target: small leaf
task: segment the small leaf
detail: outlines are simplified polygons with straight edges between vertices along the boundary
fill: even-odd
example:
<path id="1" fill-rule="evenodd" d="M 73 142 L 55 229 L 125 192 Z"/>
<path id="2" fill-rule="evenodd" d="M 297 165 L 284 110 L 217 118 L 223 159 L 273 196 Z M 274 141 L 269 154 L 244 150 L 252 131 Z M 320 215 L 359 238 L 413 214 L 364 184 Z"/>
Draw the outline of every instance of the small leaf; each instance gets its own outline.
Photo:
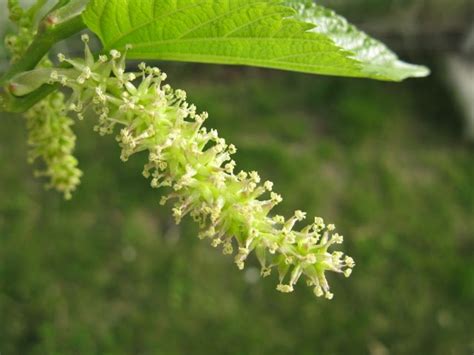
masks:
<path id="1" fill-rule="evenodd" d="M 318 31 L 313 27 L 325 18 L 305 3 L 292 1 L 286 3 L 277 0 L 92 0 L 83 15 L 84 23 L 100 37 L 106 50 L 114 49 L 123 50 L 128 43 L 133 47 L 128 53 L 129 58 L 201 62 L 210 63 L 247 65 L 304 72 L 316 74 L 362 77 L 390 80 L 400 80 L 406 77 L 423 75 L 421 69 L 396 61 L 391 69 L 383 68 L 376 62 L 371 66 L 364 62 L 364 58 L 337 42 L 337 38 L 332 31 Z"/>

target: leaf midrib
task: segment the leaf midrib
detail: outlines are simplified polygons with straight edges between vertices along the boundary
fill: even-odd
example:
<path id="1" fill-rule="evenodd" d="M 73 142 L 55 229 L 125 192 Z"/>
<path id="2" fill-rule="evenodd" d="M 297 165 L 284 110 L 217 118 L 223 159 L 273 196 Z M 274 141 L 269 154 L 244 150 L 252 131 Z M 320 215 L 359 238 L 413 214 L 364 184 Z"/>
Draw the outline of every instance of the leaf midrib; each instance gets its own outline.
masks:
<path id="1" fill-rule="evenodd" d="M 346 70 L 353 71 L 354 67 L 350 65 L 339 65 L 335 66 L 322 64 L 305 64 L 294 62 L 289 62 L 269 60 L 265 59 L 251 58 L 252 64 L 260 64 L 265 65 L 272 64 L 279 65 L 273 68 L 280 68 L 280 65 L 288 65 L 300 68 L 303 72 L 312 73 L 309 71 L 305 70 L 305 68 L 328 68 L 335 69 L 339 71 L 344 71 Z M 183 60 L 188 60 L 190 57 L 194 59 L 199 59 L 205 62 L 209 58 L 226 60 L 225 64 L 231 64 L 248 66 L 250 64 L 243 64 L 236 61 L 241 57 L 218 55 L 210 55 L 196 54 L 190 55 L 177 52 L 176 53 L 168 52 L 160 57 L 163 59 L 168 59 L 179 60 L 180 56 L 184 56 Z M 138 58 L 147 59 L 146 52 L 138 52 L 142 55 Z M 351 76 L 359 76 L 355 71 Z M 134 58 L 133 52 L 131 53 L 129 58 Z M 250 59 L 245 57 L 240 58 Z"/>
<path id="2" fill-rule="evenodd" d="M 308 38 L 284 37 L 227 37 L 223 38 L 219 37 L 202 37 L 200 38 L 192 38 L 182 39 L 176 38 L 169 40 L 164 40 L 148 42 L 144 42 L 139 44 L 134 44 L 132 47 L 132 51 L 137 48 L 157 45 L 164 44 L 168 44 L 188 42 L 203 42 L 208 41 L 213 42 L 235 41 L 256 41 L 254 42 L 263 41 L 271 41 L 290 40 L 294 42 L 309 42 L 316 43 L 314 39 Z M 320 40 L 332 44 L 332 42 L 325 37 L 320 35 Z M 345 52 L 344 50 L 336 46 L 332 46 L 335 48 L 334 51 Z M 321 42 L 317 44 L 321 46 Z"/>

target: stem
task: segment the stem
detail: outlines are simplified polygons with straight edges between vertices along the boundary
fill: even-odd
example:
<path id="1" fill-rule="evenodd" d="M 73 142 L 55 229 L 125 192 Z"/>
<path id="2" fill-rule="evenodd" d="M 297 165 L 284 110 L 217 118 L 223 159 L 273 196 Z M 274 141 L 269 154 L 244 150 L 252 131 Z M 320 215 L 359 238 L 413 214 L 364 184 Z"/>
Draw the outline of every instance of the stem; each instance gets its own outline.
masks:
<path id="1" fill-rule="evenodd" d="M 3 86 L 12 78 L 17 74 L 26 71 L 34 69 L 39 61 L 45 56 L 53 45 L 58 42 L 69 37 L 85 28 L 85 26 L 80 15 L 74 17 L 63 23 L 53 26 L 45 24 L 43 31 L 39 32 L 21 59 L 14 63 L 10 68 L 0 79 L 0 85 Z"/>
<path id="2" fill-rule="evenodd" d="M 58 89 L 59 85 L 43 85 L 38 89 L 27 95 L 21 97 L 17 97 L 7 92 L 6 91 L 0 94 L 0 112 L 3 111 L 15 113 L 22 113 L 26 111 L 54 91 Z"/>
<path id="3" fill-rule="evenodd" d="M 0 111 L 23 112 L 30 108 L 39 101 L 57 89 L 57 85 L 44 85 L 35 91 L 27 95 L 20 97 L 15 96 L 5 87 L 9 81 L 17 74 L 34 69 L 41 60 L 49 51 L 52 46 L 58 42 L 69 37 L 86 28 L 81 15 L 89 0 L 73 0 L 69 2 L 59 1 L 55 8 L 39 23 L 39 30 L 37 34 L 21 59 L 14 63 L 10 68 L 0 79 Z"/>

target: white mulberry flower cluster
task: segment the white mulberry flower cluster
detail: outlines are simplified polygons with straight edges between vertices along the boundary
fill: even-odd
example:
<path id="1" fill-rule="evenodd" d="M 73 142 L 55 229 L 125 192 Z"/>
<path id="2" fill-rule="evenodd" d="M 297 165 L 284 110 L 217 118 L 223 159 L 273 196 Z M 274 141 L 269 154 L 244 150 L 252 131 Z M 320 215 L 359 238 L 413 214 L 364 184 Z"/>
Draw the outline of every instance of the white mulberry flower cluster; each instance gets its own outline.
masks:
<path id="1" fill-rule="evenodd" d="M 28 154 L 28 159 L 31 164 L 39 158 L 44 164 L 44 169 L 35 171 L 35 175 L 39 177 L 48 177 L 49 183 L 45 186 L 48 188 L 53 188 L 62 193 L 66 199 L 70 199 L 73 192 L 80 183 L 82 172 L 78 168 L 78 162 L 72 153 L 75 147 L 76 137 L 71 128 L 74 122 L 66 113 L 63 93 L 58 92 L 54 92 L 26 112 L 28 136 L 28 143 L 30 147 Z"/>
<path id="2" fill-rule="evenodd" d="M 36 33 L 36 29 L 34 27 L 34 19 L 37 14 L 36 8 L 34 7 L 27 11 L 23 9 L 18 0 L 8 0 L 9 19 L 17 26 L 17 33 L 13 34 L 9 34 L 5 36 L 5 45 L 10 53 L 10 61 L 13 63 L 20 59 L 32 41 Z"/>
<path id="3" fill-rule="evenodd" d="M 313 287 L 316 296 L 333 297 L 325 275 L 326 271 L 332 271 L 349 276 L 354 265 L 353 259 L 338 251 L 329 252 L 329 248 L 334 244 L 341 244 L 344 237 L 334 232 L 335 228 L 332 224 L 326 225 L 321 218 L 315 218 L 309 225 L 297 229 L 296 224 L 306 218 L 306 213 L 298 210 L 289 218 L 270 215 L 272 208 L 282 201 L 282 196 L 272 191 L 274 183 L 262 180 L 257 172 L 235 172 L 236 163 L 231 156 L 237 151 L 235 146 L 226 142 L 215 130 L 202 127 L 208 113 L 198 113 L 195 106 L 187 103 L 185 91 L 175 90 L 164 83 L 166 75 L 157 68 L 139 64 L 137 72 L 126 72 L 125 56 L 115 50 L 95 60 L 87 45 L 88 36 L 82 36 L 86 46 L 84 59 L 69 59 L 60 54 L 59 59 L 70 64 L 72 69 L 56 69 L 51 72 L 49 80 L 73 89 L 69 109 L 81 115 L 88 109 L 94 110 L 99 119 L 95 129 L 102 135 L 118 132 L 116 138 L 122 150 L 121 159 L 125 161 L 132 155 L 142 152 L 148 154 L 148 161 L 144 167 L 143 174 L 154 188 L 166 187 L 170 192 L 161 198 L 162 205 L 172 200 L 172 212 L 177 224 L 188 214 L 198 223 L 200 228 L 199 237 L 210 241 L 212 246 L 221 247 L 224 254 L 234 254 L 235 264 L 242 270 L 249 254 L 254 251 L 261 265 L 261 276 L 268 276 L 275 267 L 279 277 L 277 289 L 282 292 L 291 292 L 301 276 L 305 276 L 307 284 Z"/>

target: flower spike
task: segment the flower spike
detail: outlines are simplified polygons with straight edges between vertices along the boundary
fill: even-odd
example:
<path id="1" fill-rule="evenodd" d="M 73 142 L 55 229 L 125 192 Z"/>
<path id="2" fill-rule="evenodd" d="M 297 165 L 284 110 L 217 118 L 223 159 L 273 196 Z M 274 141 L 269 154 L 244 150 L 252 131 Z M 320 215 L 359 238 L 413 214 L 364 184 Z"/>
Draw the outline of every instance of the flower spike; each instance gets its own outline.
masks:
<path id="1" fill-rule="evenodd" d="M 116 139 L 121 148 L 121 160 L 126 161 L 135 153 L 148 152 L 148 161 L 144 167 L 143 174 L 150 182 L 152 188 L 166 187 L 171 192 L 160 199 L 162 204 L 173 201 L 172 213 L 178 224 L 188 213 L 200 226 L 199 238 L 208 239 L 213 247 L 222 247 L 223 254 L 231 254 L 237 249 L 234 259 L 238 268 L 243 269 L 249 254 L 254 250 L 261 265 L 261 276 L 269 275 L 272 268 L 276 268 L 279 275 L 278 291 L 292 292 L 296 283 L 304 275 L 317 296 L 333 297 L 326 276 L 326 271 L 331 271 L 349 276 L 354 266 L 354 260 L 338 251 L 331 252 L 327 250 L 333 245 L 342 243 L 342 236 L 334 232 L 334 224 L 325 224 L 322 218 L 315 218 L 313 223 L 299 230 L 295 227 L 307 217 L 305 212 L 297 210 L 291 218 L 270 215 L 271 209 L 283 199 L 273 189 L 273 183 L 269 181 L 262 182 L 258 172 L 240 172 L 234 175 L 235 161 L 230 158 L 236 151 L 235 146 L 220 138 L 216 130 L 209 130 L 203 126 L 208 113 L 197 113 L 196 107 L 186 102 L 186 93 L 164 84 L 167 76 L 158 69 L 141 63 L 136 72 L 126 72 L 124 54 L 114 50 L 110 51 L 109 58 L 102 57 L 91 63 L 86 39 L 86 60 L 67 60 L 73 67 L 49 79 L 73 89 L 71 108 L 80 113 L 91 107 L 100 117 L 95 129 L 101 134 L 116 134 Z"/>

